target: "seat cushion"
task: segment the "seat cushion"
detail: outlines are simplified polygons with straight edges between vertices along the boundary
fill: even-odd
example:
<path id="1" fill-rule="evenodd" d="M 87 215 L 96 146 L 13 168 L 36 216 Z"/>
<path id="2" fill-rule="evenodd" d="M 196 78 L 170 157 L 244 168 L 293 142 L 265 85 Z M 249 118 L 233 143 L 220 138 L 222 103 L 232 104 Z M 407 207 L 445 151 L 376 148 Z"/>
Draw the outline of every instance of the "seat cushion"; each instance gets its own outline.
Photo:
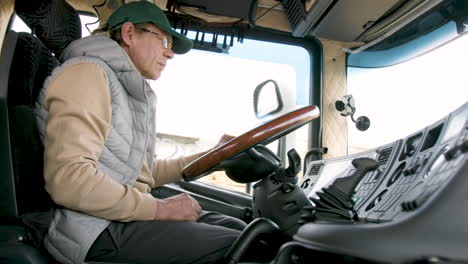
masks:
<path id="1" fill-rule="evenodd" d="M 43 256 L 39 251 L 39 250 L 33 247 L 26 244 L 18 243 L 0 243 L 0 263 L 4 263 L 27 264 L 47 264 L 49 263 L 48 259 Z"/>

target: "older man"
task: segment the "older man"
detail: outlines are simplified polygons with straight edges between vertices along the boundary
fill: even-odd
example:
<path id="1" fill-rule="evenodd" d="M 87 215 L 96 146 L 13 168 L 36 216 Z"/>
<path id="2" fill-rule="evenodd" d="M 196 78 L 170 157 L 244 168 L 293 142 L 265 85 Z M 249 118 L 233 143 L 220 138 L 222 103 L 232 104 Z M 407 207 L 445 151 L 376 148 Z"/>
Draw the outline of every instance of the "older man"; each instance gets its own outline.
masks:
<path id="1" fill-rule="evenodd" d="M 171 160 L 154 160 L 155 136 L 155 94 L 145 79 L 158 79 L 168 62 L 176 53 L 181 54 L 188 52 L 192 46 L 192 41 L 172 29 L 164 13 L 156 6 L 145 1 L 128 3 L 116 10 L 108 20 L 109 36 L 96 35 L 74 41 L 62 54 L 63 64 L 49 77 L 41 94 L 37 110 L 44 136 L 45 148 L 45 171 L 46 189 L 58 205 L 44 241 L 45 248 L 59 261 L 65 263 L 81 263 L 85 261 L 103 261 L 141 263 L 214 263 L 222 259 L 227 250 L 246 225 L 238 219 L 202 211 L 198 203 L 186 193 L 165 199 L 156 199 L 149 193 L 152 188 L 181 179 L 181 168 L 202 154 Z"/>

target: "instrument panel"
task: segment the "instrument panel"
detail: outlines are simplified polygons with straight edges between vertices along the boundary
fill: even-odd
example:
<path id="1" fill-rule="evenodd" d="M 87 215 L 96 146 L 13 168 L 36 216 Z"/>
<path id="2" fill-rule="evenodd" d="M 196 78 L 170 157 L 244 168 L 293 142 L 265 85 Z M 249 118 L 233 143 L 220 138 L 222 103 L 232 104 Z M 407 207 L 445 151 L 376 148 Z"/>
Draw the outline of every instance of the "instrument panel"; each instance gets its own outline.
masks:
<path id="1" fill-rule="evenodd" d="M 307 162 L 304 177 L 298 184 L 304 193 L 313 201 L 311 205 L 333 207 L 330 203 L 321 202 L 339 182 L 348 181 L 360 176 L 358 185 L 353 186 L 351 199 L 353 203 L 350 220 L 333 216 L 333 210 L 324 217 L 317 218 L 302 225 L 294 236 L 295 241 L 301 243 L 306 247 L 318 248 L 323 251 L 358 257 L 363 259 L 380 262 L 409 262 L 428 257 L 443 257 L 448 259 L 468 261 L 468 253 L 465 248 L 468 231 L 468 207 L 466 207 L 468 187 L 468 102 L 444 118 L 404 138 L 374 149 L 340 158 Z M 365 171 L 356 167 L 356 161 L 364 158 L 374 162 L 375 166 Z"/>

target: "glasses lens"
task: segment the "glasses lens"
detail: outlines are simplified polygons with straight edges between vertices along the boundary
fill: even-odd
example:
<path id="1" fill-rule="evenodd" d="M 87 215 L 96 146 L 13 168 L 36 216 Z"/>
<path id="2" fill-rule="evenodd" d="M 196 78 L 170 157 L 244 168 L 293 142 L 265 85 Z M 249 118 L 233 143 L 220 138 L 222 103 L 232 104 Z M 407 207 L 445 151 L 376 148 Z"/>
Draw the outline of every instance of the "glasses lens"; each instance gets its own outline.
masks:
<path id="1" fill-rule="evenodd" d="M 170 43 L 165 35 L 162 35 L 156 32 L 154 32 L 144 28 L 141 28 L 139 29 L 145 32 L 151 33 L 156 36 L 157 36 L 157 38 L 161 40 L 164 48 L 166 49 L 171 48 L 172 48 L 172 43 Z"/>
<path id="2" fill-rule="evenodd" d="M 164 36 L 162 42 L 165 49 L 168 49 L 168 41 L 166 37 L 167 36 Z"/>

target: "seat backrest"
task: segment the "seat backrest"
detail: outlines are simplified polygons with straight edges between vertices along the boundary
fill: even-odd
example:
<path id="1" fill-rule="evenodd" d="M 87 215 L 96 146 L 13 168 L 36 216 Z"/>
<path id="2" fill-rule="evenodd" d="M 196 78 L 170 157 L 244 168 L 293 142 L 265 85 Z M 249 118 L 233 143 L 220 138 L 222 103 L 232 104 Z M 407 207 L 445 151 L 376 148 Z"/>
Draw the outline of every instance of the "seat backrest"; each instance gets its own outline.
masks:
<path id="1" fill-rule="evenodd" d="M 43 146 L 39 136 L 33 108 L 40 90 L 46 78 L 59 63 L 54 55 L 58 56 L 70 42 L 81 37 L 81 24 L 77 12 L 63 0 L 44 0 L 38 1 L 16 0 L 15 5 L 15 11 L 31 29 L 34 34 L 9 31 L 6 36 L 0 57 L 0 120 L 1 124 L 0 133 L 0 221 L 17 218 L 25 213 L 47 210 L 53 203 L 44 188 L 43 169 Z"/>
<path id="2" fill-rule="evenodd" d="M 7 192 L 0 194 L 9 196 L 10 205 L 4 208 L 9 208 L 9 212 L 3 212 L 10 217 L 17 217 L 25 212 L 41 211 L 49 208 L 52 204 L 44 188 L 43 172 L 43 148 L 36 125 L 33 107 L 39 91 L 45 79 L 59 63 L 47 48 L 35 37 L 28 33 L 17 33 L 9 30 L 5 41 L 15 43 L 8 76 L 4 81 L 8 80 L 6 87 L 2 84 L 2 89 L 6 89 L 4 101 L 6 104 L 2 127 L 7 127 L 9 131 L 4 131 L 9 144 L 10 168 L 9 173 L 1 173 L 2 177 L 8 177 L 13 184 Z M 3 65 L 9 63 L 2 60 Z"/>
<path id="3" fill-rule="evenodd" d="M 47 226 L 50 221 L 53 203 L 44 188 L 43 165 L 44 148 L 36 124 L 36 118 L 33 109 L 39 93 L 43 86 L 45 80 L 59 63 L 55 56 L 59 56 L 70 42 L 81 37 L 81 25 L 79 17 L 75 10 L 63 0 L 15 0 L 15 12 L 30 28 L 34 34 L 8 31 L 4 40 L 0 56 L 0 241 L 0 263 L 27 263 L 32 264 L 55 263 L 47 253 L 41 249 L 42 239 L 47 231 Z"/>
<path id="4" fill-rule="evenodd" d="M 17 33 L 10 30 L 6 35 L 0 56 L 0 212 L 0 262 L 11 263 L 49 263 L 49 259 L 38 250 L 30 245 L 40 246 L 40 237 L 21 224 L 21 216 L 31 212 L 44 211 L 53 205 L 49 195 L 45 192 L 42 172 L 43 168 L 43 148 L 36 125 L 34 112 L 32 107 L 44 79 L 58 63 L 51 53 L 39 40 L 29 33 Z M 27 239 L 30 243 L 26 243 L 25 237 L 31 237 L 35 239 Z"/>

